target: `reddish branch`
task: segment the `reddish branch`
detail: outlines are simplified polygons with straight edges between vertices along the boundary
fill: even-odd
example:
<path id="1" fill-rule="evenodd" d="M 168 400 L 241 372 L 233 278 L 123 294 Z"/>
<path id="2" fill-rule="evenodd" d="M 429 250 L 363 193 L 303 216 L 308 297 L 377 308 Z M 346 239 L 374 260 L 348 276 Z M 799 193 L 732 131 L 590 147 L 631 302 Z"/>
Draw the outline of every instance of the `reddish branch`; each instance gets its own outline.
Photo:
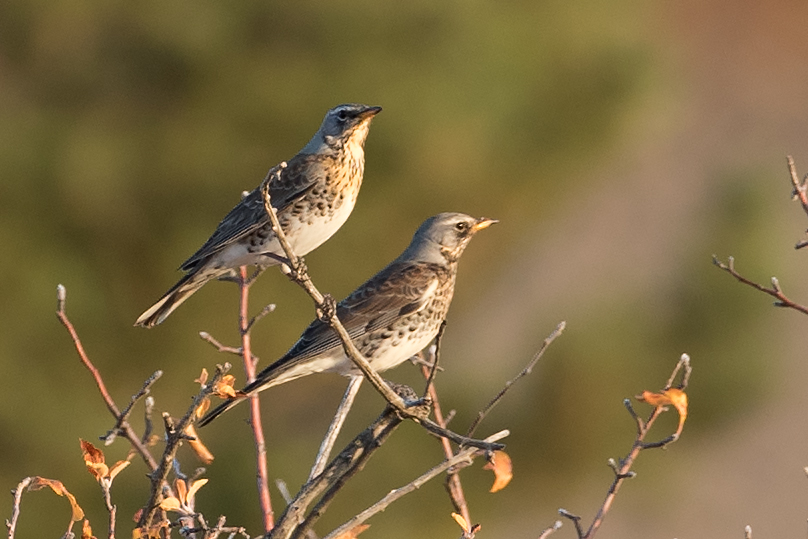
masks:
<path id="1" fill-rule="evenodd" d="M 735 270 L 733 257 L 729 257 L 727 265 L 723 263 L 713 254 L 713 262 L 716 266 L 730 274 L 740 282 L 776 298 L 775 306 L 790 308 L 808 315 L 808 308 L 791 300 L 784 295 L 778 281 L 774 276 L 772 279 L 772 287 L 768 288 L 744 277 Z"/>
<path id="2" fill-rule="evenodd" d="M 267 534 L 274 526 L 274 518 L 269 489 L 265 438 L 262 426 L 259 397 L 257 393 L 250 398 L 251 416 L 251 421 L 256 451 L 256 478 L 264 529 Z M 256 370 L 256 362 L 251 353 L 251 343 L 250 330 L 255 320 L 249 320 L 248 309 L 249 288 L 254 281 L 247 276 L 247 268 L 242 266 L 239 273 L 240 299 L 239 327 L 242 343 L 241 351 L 248 384 L 255 380 Z M 262 313 L 270 312 L 265 308 Z"/>
<path id="3" fill-rule="evenodd" d="M 116 420 L 116 426 L 127 439 L 141 457 L 152 472 L 158 468 L 158 464 L 147 448 L 144 441 L 140 439 L 126 419 L 126 415 L 122 414 L 107 390 L 101 374 L 89 358 L 74 327 L 65 313 L 66 289 L 61 283 L 57 287 L 57 317 L 69 333 L 79 356 L 84 366 L 90 371 L 105 402 L 107 407 Z"/>

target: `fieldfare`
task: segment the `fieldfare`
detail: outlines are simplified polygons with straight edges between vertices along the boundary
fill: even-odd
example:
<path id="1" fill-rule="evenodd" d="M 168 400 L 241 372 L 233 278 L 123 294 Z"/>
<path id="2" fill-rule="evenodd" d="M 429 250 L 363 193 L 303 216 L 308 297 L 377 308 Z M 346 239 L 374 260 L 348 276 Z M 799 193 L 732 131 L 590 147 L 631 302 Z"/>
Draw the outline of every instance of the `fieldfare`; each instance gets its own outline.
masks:
<path id="1" fill-rule="evenodd" d="M 319 129 L 308 143 L 269 184 L 269 194 L 283 229 L 297 255 L 305 255 L 329 239 L 347 220 L 355 204 L 362 181 L 364 168 L 364 146 L 371 120 L 382 108 L 358 104 L 342 104 L 328 111 Z M 234 269 L 244 265 L 269 266 L 282 263 L 284 253 L 273 232 L 263 204 L 263 197 L 259 186 L 244 197 L 225 217 L 205 244 L 179 267 L 186 273 L 161 299 L 138 318 L 135 326 L 152 327 L 164 321 L 180 304 L 210 280 L 229 275 Z"/>
<path id="2" fill-rule="evenodd" d="M 461 213 L 442 213 L 428 219 L 419 227 L 410 244 L 401 255 L 338 304 L 336 314 L 359 350 L 377 372 L 395 367 L 426 347 L 436 336 L 449 308 L 453 295 L 459 258 L 475 233 L 498 221 L 486 218 L 477 219 Z M 350 376 L 360 372 L 346 355 L 339 337 L 327 323 L 317 319 L 309 325 L 295 344 L 283 357 L 263 370 L 234 398 L 212 410 L 199 423 L 203 426 L 244 399 L 260 391 L 313 373 L 332 372 Z"/>

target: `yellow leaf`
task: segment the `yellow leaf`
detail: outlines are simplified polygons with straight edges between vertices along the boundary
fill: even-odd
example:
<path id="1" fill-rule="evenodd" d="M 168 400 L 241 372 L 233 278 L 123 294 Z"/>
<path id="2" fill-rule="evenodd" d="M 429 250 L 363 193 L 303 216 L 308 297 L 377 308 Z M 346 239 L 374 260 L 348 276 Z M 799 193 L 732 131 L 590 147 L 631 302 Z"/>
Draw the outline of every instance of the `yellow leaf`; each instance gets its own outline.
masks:
<path id="1" fill-rule="evenodd" d="M 209 481 L 206 477 L 203 479 L 199 479 L 193 482 L 190 487 L 188 491 L 186 500 L 193 500 L 196 492 Z"/>
<path id="2" fill-rule="evenodd" d="M 110 481 L 114 479 L 118 473 L 128 466 L 131 462 L 128 460 L 122 460 L 124 461 L 119 461 L 115 463 L 109 471 L 109 477 Z"/>
<path id="3" fill-rule="evenodd" d="M 457 513 L 454 512 L 450 514 L 462 529 L 463 529 L 464 533 L 468 533 L 469 529 L 469 525 L 468 524 L 463 516 Z"/>
<path id="4" fill-rule="evenodd" d="M 91 443 L 80 438 L 80 444 L 85 464 L 89 472 L 98 480 L 107 476 L 109 470 L 105 463 L 105 458 L 103 452 L 97 448 Z"/>
<path id="5" fill-rule="evenodd" d="M 172 496 L 173 497 L 168 497 L 163 500 L 160 504 L 161 509 L 168 511 L 178 511 L 181 506 L 180 500 Z"/>
<path id="6" fill-rule="evenodd" d="M 677 438 L 681 433 L 687 416 L 688 402 L 686 393 L 680 389 L 676 388 L 670 388 L 659 393 L 653 393 L 645 390 L 641 395 L 637 396 L 638 400 L 644 401 L 653 406 L 659 406 L 672 405 L 677 411 L 679 415 L 679 422 L 676 434 Z"/>
<path id="7" fill-rule="evenodd" d="M 503 451 L 499 450 L 493 452 L 489 461 L 483 468 L 493 470 L 495 477 L 494 482 L 490 490 L 491 493 L 501 490 L 507 486 L 513 477 L 512 462 L 509 456 Z"/>

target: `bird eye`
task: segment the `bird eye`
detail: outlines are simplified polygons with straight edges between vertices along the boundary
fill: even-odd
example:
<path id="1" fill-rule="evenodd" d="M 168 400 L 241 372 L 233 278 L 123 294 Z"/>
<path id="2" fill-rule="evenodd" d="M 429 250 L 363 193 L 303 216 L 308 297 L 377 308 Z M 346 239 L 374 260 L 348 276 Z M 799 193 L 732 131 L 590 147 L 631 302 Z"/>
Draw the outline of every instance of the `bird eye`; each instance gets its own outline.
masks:
<path id="1" fill-rule="evenodd" d="M 468 228 L 468 224 L 464 222 L 460 222 L 455 225 L 456 230 L 460 232 L 465 232 Z"/>
<path id="2" fill-rule="evenodd" d="M 347 113 L 345 110 L 341 110 L 337 113 L 337 117 L 339 121 L 344 122 L 347 118 Z"/>

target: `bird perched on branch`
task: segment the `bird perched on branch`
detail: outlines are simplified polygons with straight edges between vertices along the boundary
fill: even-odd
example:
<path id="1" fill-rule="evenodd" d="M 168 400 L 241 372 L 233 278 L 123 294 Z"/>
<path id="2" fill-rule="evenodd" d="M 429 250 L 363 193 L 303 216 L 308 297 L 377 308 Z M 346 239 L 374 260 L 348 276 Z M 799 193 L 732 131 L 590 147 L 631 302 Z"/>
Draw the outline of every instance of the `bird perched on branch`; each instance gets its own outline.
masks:
<path id="1" fill-rule="evenodd" d="M 426 347 L 436 336 L 449 308 L 454 291 L 458 260 L 474 234 L 498 221 L 486 218 L 477 219 L 461 213 L 442 213 L 428 219 L 419 227 L 410 244 L 401 255 L 338 304 L 336 314 L 360 352 L 378 373 L 395 367 Z M 199 424 L 203 426 L 244 399 L 267 388 L 318 372 L 334 372 L 345 375 L 353 375 L 359 372 L 352 361 L 347 357 L 337 333 L 325 322 L 318 319 L 311 323 L 291 349 L 280 359 L 260 372 L 237 396 L 208 413 Z"/>
<path id="2" fill-rule="evenodd" d="M 364 146 L 371 120 L 382 108 L 357 104 L 342 104 L 328 111 L 319 129 L 308 143 L 269 184 L 269 195 L 283 229 L 297 255 L 305 255 L 325 242 L 345 223 L 355 204 L 362 181 L 364 168 Z M 225 217 L 205 244 L 179 268 L 186 273 L 161 299 L 137 319 L 135 326 L 152 327 L 161 323 L 186 299 L 209 281 L 230 274 L 234 269 L 244 265 L 268 266 L 280 264 L 284 260 L 283 251 L 271 228 L 264 206 L 260 185 L 244 197 Z"/>

